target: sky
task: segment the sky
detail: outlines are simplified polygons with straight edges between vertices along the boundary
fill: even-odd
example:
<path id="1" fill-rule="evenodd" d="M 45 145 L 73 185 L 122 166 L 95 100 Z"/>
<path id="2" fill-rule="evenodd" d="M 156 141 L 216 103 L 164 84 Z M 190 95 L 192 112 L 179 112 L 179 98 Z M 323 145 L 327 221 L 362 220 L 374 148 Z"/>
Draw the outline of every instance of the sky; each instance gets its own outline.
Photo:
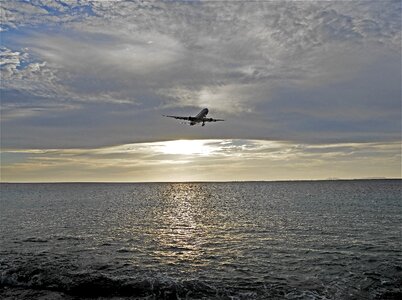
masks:
<path id="1" fill-rule="evenodd" d="M 1 86 L 1 182 L 67 182 L 98 181 L 107 182 L 287 180 L 302 180 L 372 178 L 401 178 L 401 0 L 376 1 L 91 1 L 1 0 L 0 50 Z M 225 119 L 225 122 L 209 123 L 204 126 L 189 126 L 161 115 L 195 116 L 204 106 L 209 109 L 209 117 Z"/>

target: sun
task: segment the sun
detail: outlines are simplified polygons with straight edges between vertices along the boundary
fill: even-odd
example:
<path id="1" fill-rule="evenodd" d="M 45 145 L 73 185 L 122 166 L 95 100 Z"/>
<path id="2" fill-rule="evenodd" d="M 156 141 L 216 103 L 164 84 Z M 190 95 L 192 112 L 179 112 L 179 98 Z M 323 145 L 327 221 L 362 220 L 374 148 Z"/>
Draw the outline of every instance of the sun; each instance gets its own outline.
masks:
<path id="1" fill-rule="evenodd" d="M 176 140 L 174 141 L 169 141 L 163 142 L 161 149 L 160 149 L 162 153 L 167 154 L 193 155 L 200 155 L 207 156 L 213 151 L 213 147 L 206 144 L 209 142 L 202 140 Z"/>

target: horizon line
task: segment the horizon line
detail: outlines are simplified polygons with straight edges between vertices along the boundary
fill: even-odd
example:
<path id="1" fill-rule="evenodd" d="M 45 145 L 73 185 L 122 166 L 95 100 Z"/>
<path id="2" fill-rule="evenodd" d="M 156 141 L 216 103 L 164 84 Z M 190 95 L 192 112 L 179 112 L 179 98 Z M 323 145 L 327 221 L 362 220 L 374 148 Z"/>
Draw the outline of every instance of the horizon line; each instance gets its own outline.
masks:
<path id="1" fill-rule="evenodd" d="M 158 183 L 162 184 L 167 183 L 232 183 L 249 183 L 264 182 L 268 183 L 283 182 L 308 182 L 331 181 L 364 181 L 373 180 L 371 181 L 380 180 L 402 180 L 402 177 L 371 177 L 369 178 L 338 178 L 316 179 L 289 179 L 267 180 L 232 180 L 224 181 L 226 180 L 206 181 L 201 180 L 191 181 L 16 181 L 0 182 L 0 184 L 151 184 Z"/>

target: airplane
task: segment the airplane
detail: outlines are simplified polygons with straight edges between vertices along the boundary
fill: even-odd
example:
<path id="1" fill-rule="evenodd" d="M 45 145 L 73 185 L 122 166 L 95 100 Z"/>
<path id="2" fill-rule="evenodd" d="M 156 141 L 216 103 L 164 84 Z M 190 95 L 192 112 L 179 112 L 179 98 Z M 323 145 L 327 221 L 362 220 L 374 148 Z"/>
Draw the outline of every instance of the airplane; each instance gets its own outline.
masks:
<path id="1" fill-rule="evenodd" d="M 203 108 L 195 117 L 188 116 L 190 117 L 175 116 L 167 115 L 163 115 L 163 116 L 177 119 L 189 121 L 189 125 L 192 126 L 197 124 L 198 123 L 202 123 L 202 126 L 205 126 L 205 122 L 210 122 L 225 121 L 222 119 L 220 119 L 206 118 L 206 114 L 207 115 L 209 111 L 207 108 Z"/>

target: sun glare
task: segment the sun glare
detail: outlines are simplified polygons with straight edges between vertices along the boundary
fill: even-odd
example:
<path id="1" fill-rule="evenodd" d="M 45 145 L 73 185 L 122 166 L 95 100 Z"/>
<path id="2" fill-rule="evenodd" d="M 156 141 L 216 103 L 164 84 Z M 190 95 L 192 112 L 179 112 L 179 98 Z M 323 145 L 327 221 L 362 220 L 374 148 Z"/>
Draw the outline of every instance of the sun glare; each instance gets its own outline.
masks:
<path id="1" fill-rule="evenodd" d="M 167 141 L 162 144 L 161 152 L 165 154 L 170 154 L 191 155 L 208 155 L 213 152 L 213 148 L 207 145 L 207 141 L 199 140 L 177 140 L 175 141 Z"/>

